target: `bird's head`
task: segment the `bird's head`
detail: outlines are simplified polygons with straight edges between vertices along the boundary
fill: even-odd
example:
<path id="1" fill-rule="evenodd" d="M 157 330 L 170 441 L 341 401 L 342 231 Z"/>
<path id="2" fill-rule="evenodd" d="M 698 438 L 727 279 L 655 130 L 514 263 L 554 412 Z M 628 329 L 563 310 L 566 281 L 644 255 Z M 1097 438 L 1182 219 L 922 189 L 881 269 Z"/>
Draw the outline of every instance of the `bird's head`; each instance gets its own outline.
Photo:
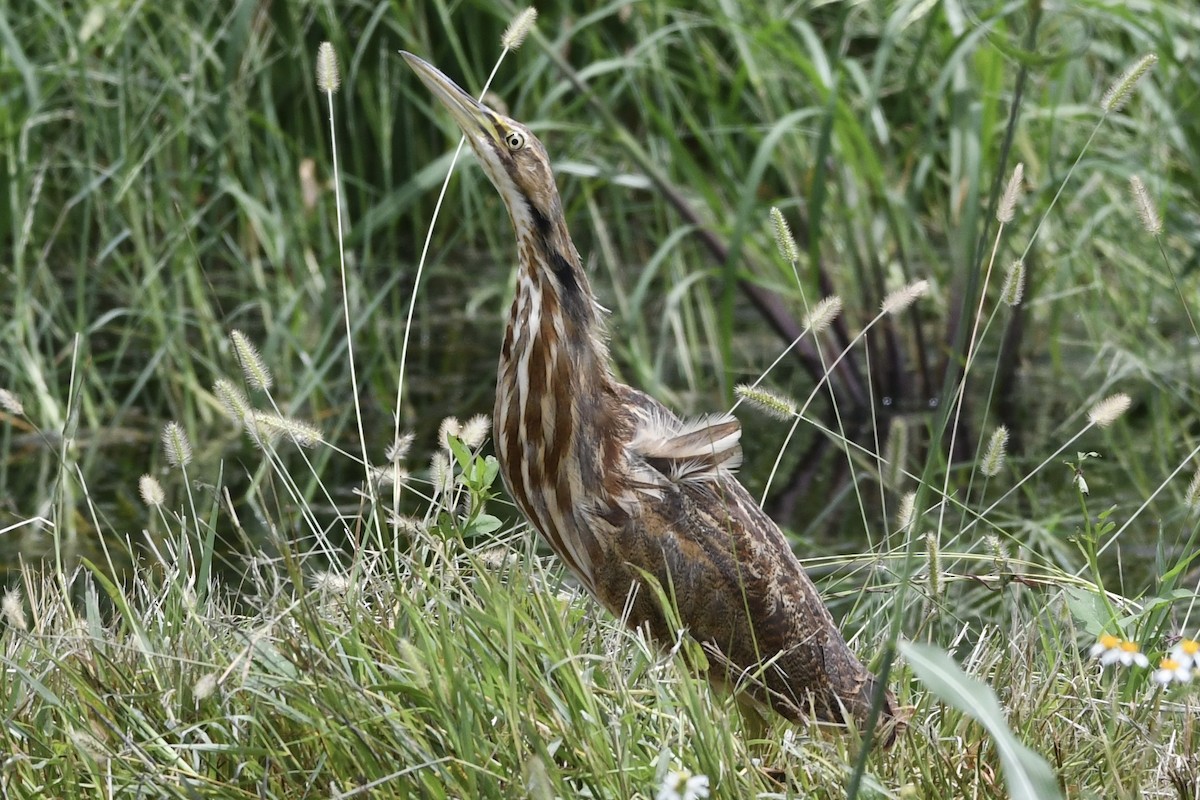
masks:
<path id="1" fill-rule="evenodd" d="M 540 141 L 521 123 L 497 112 L 476 100 L 438 69 L 416 56 L 402 50 L 402 55 L 426 86 L 449 112 L 470 145 L 483 169 L 502 196 L 517 227 L 543 231 L 552 222 L 561 217 L 561 204 L 547 153 Z"/>

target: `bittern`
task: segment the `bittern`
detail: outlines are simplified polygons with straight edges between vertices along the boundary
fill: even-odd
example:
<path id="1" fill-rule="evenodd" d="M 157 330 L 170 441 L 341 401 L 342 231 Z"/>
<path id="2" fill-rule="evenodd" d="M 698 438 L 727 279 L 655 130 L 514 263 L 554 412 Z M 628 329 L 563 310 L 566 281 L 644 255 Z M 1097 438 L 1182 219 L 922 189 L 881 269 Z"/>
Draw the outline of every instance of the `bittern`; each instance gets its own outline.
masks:
<path id="1" fill-rule="evenodd" d="M 817 591 L 780 531 L 732 474 L 741 457 L 739 421 L 724 413 L 684 421 L 650 396 L 617 380 L 612 372 L 602 314 L 565 223 L 561 201 L 546 149 L 526 126 L 478 102 L 435 67 L 407 52 L 403 57 L 451 115 L 506 206 L 517 240 L 519 274 L 501 349 L 493 422 L 496 451 L 506 488 L 524 514 L 584 587 L 609 611 L 632 627 L 645 626 L 659 641 L 672 641 L 672 617 L 662 602 L 673 603 L 676 619 L 707 653 L 710 680 L 745 691 L 792 720 L 844 722 L 846 712 L 861 726 L 867 717 L 877 680 L 851 652 Z M 896 700 L 888 691 L 881 710 L 885 741 L 891 741 L 896 721 Z"/>

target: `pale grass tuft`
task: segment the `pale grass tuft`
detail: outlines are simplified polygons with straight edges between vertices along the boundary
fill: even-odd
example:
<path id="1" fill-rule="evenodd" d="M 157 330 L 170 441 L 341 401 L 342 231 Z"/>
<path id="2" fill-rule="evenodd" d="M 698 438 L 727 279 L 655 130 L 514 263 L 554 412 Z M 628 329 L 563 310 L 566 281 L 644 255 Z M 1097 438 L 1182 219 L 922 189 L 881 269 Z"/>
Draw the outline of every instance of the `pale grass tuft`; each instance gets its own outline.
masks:
<path id="1" fill-rule="evenodd" d="M 230 337 L 235 355 L 244 373 L 247 383 L 251 388 L 262 391 L 267 391 L 273 386 L 273 377 L 257 349 L 245 334 L 239 330 L 231 330 Z"/>
<path id="2" fill-rule="evenodd" d="M 292 418 L 287 418 L 270 412 L 253 411 L 249 422 L 246 427 L 247 431 L 258 446 L 274 445 L 281 440 L 289 440 L 302 447 L 311 448 L 324 441 L 322 431 L 310 423 Z"/>
<path id="3" fill-rule="evenodd" d="M 1105 93 L 1101 101 L 1101 107 L 1106 114 L 1119 110 L 1124 104 L 1140 79 L 1154 66 L 1158 59 L 1155 54 L 1151 53 L 1143 56 L 1114 82 Z"/>
<path id="4" fill-rule="evenodd" d="M 191 443 L 179 422 L 171 421 L 164 425 L 161 437 L 166 459 L 171 466 L 179 468 L 184 467 L 191 462 L 193 457 Z"/>
<path id="5" fill-rule="evenodd" d="M 192 691 L 193 697 L 196 702 L 200 702 L 212 696 L 217 686 L 217 677 L 216 673 L 206 673 L 197 680 Z"/>
<path id="6" fill-rule="evenodd" d="M 139 493 L 144 503 L 149 507 L 154 508 L 161 507 L 165 501 L 165 493 L 159 481 L 154 477 L 148 474 L 144 474 L 139 478 L 138 485 Z"/>
<path id="7" fill-rule="evenodd" d="M 432 492 L 435 497 L 444 495 L 449 493 L 453 487 L 454 479 L 453 470 L 448 456 L 443 452 L 434 452 L 430 462 L 430 478 L 432 486 Z"/>
<path id="8" fill-rule="evenodd" d="M 1184 501 L 1185 507 L 1194 512 L 1200 511 L 1200 466 L 1198 466 L 1196 471 L 1186 489 L 1184 495 Z"/>
<path id="9" fill-rule="evenodd" d="M 795 400 L 780 393 L 762 387 L 742 384 L 735 387 L 735 395 L 773 417 L 783 420 L 789 420 L 795 417 L 798 412 L 798 407 Z"/>
<path id="10" fill-rule="evenodd" d="M 452 416 L 447 416 L 440 423 L 438 434 L 438 441 L 440 446 L 448 449 L 450 437 L 456 437 L 461 438 L 462 425 L 456 417 Z"/>
<path id="11" fill-rule="evenodd" d="M 15 416 L 24 417 L 24 409 L 21 401 L 16 394 L 7 389 L 0 388 L 0 408 Z"/>
<path id="12" fill-rule="evenodd" d="M 318 87 L 320 91 L 331 94 L 337 91 L 340 85 L 340 72 L 336 53 L 331 43 L 327 41 L 320 43 L 318 48 L 316 70 L 316 78 Z"/>
<path id="13" fill-rule="evenodd" d="M 792 264 L 798 263 L 799 259 L 798 249 L 790 227 L 779 208 L 771 207 L 770 213 L 776 245 L 780 254 L 785 260 Z"/>
<path id="14" fill-rule="evenodd" d="M 1013 172 L 1007 184 L 998 206 L 996 217 L 1001 224 L 1009 224 L 1014 217 L 1015 209 L 1023 188 L 1023 163 L 1018 163 Z"/>
<path id="15" fill-rule="evenodd" d="M 929 294 L 930 286 L 928 280 L 922 279 L 911 283 L 892 292 L 886 296 L 881 306 L 883 313 L 893 315 L 901 313 L 919 299 Z"/>
<path id="16" fill-rule="evenodd" d="M 473 416 L 462 426 L 459 436 L 466 446 L 473 449 L 481 446 L 487 436 L 490 429 L 490 420 L 486 415 L 478 414 Z"/>
<path id="17" fill-rule="evenodd" d="M 321 594 L 329 594 L 339 596 L 343 596 L 349 593 L 351 586 L 349 578 L 344 573 L 323 570 L 314 572 L 310 579 L 314 590 Z"/>
<path id="18" fill-rule="evenodd" d="M 1105 428 L 1109 426 L 1128 410 L 1131 405 L 1131 400 L 1129 396 L 1123 393 L 1117 393 L 1102 400 L 1093 405 L 1087 414 L 1089 421 L 1098 427 Z"/>
<path id="19" fill-rule="evenodd" d="M 1023 298 L 1025 279 L 1025 266 L 1023 260 L 1018 259 L 1012 262 L 1006 273 L 1001 293 L 1001 301 L 1012 307 L 1019 305 Z"/>
<path id="20" fill-rule="evenodd" d="M 16 630 L 27 631 L 28 627 L 24 612 L 22 595 L 16 588 L 6 591 L 0 603 L 2 614 L 7 624 Z"/>
<path id="21" fill-rule="evenodd" d="M 902 531 L 909 530 L 915 519 L 915 510 L 916 492 L 908 492 L 902 496 L 896 515 L 897 530 Z"/>
<path id="22" fill-rule="evenodd" d="M 427 524 L 420 518 L 408 515 L 396 514 L 389 511 L 389 524 L 397 529 L 398 533 L 408 536 L 416 536 L 426 532 L 428 528 Z"/>
<path id="23" fill-rule="evenodd" d="M 395 438 L 385 451 L 385 459 L 392 464 L 397 464 L 405 459 L 415 439 L 415 435 L 410 431 Z"/>
<path id="24" fill-rule="evenodd" d="M 253 412 L 249 401 L 239 386 L 227 379 L 221 378 L 214 383 L 213 391 L 228 418 L 240 427 L 244 425 Z"/>
<path id="25" fill-rule="evenodd" d="M 1009 437 L 1009 433 L 1006 427 L 1002 425 L 993 430 L 988 445 L 980 465 L 980 472 L 987 477 L 995 477 L 1002 470 L 1006 457 L 1006 449 Z"/>
<path id="26" fill-rule="evenodd" d="M 1144 184 L 1138 175 L 1131 175 L 1130 180 L 1130 188 L 1135 208 L 1145 230 L 1152 235 L 1157 236 L 1162 232 L 1163 227 L 1162 222 Z"/>
<path id="27" fill-rule="evenodd" d="M 515 17 L 505 30 L 501 39 L 502 48 L 506 50 L 514 50 L 520 47 L 535 23 L 538 15 L 536 8 L 528 7 Z"/>
<path id="28" fill-rule="evenodd" d="M 831 295 L 819 301 L 804 318 L 803 323 L 804 327 L 811 330 L 814 334 L 818 334 L 827 329 L 841 312 L 843 307 L 842 299 L 835 295 Z"/>

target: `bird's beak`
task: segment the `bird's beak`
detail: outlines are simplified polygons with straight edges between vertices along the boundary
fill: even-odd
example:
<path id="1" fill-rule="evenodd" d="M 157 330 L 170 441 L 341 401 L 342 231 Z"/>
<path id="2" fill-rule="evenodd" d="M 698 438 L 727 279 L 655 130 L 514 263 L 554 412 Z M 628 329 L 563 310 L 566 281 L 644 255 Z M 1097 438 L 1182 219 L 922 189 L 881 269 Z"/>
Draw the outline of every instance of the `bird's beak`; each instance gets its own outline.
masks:
<path id="1" fill-rule="evenodd" d="M 493 114 L 488 108 L 468 94 L 442 72 L 424 60 L 406 51 L 400 51 L 403 57 L 430 91 L 447 109 L 464 134 L 471 139 L 481 134 L 494 141 L 497 137 L 492 121 Z"/>

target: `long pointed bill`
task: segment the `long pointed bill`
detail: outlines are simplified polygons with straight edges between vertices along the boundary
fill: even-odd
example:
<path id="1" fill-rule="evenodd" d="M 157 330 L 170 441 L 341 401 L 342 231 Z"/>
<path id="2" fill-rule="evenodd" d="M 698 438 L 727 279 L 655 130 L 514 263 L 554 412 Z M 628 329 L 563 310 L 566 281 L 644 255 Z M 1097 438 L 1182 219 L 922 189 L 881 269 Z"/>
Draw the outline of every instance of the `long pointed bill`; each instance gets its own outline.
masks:
<path id="1" fill-rule="evenodd" d="M 400 51 L 403 57 L 430 91 L 450 113 L 456 123 L 470 140 L 482 133 L 486 139 L 496 140 L 495 128 L 492 122 L 493 112 L 468 94 L 442 72 L 424 60 L 406 51 Z"/>

